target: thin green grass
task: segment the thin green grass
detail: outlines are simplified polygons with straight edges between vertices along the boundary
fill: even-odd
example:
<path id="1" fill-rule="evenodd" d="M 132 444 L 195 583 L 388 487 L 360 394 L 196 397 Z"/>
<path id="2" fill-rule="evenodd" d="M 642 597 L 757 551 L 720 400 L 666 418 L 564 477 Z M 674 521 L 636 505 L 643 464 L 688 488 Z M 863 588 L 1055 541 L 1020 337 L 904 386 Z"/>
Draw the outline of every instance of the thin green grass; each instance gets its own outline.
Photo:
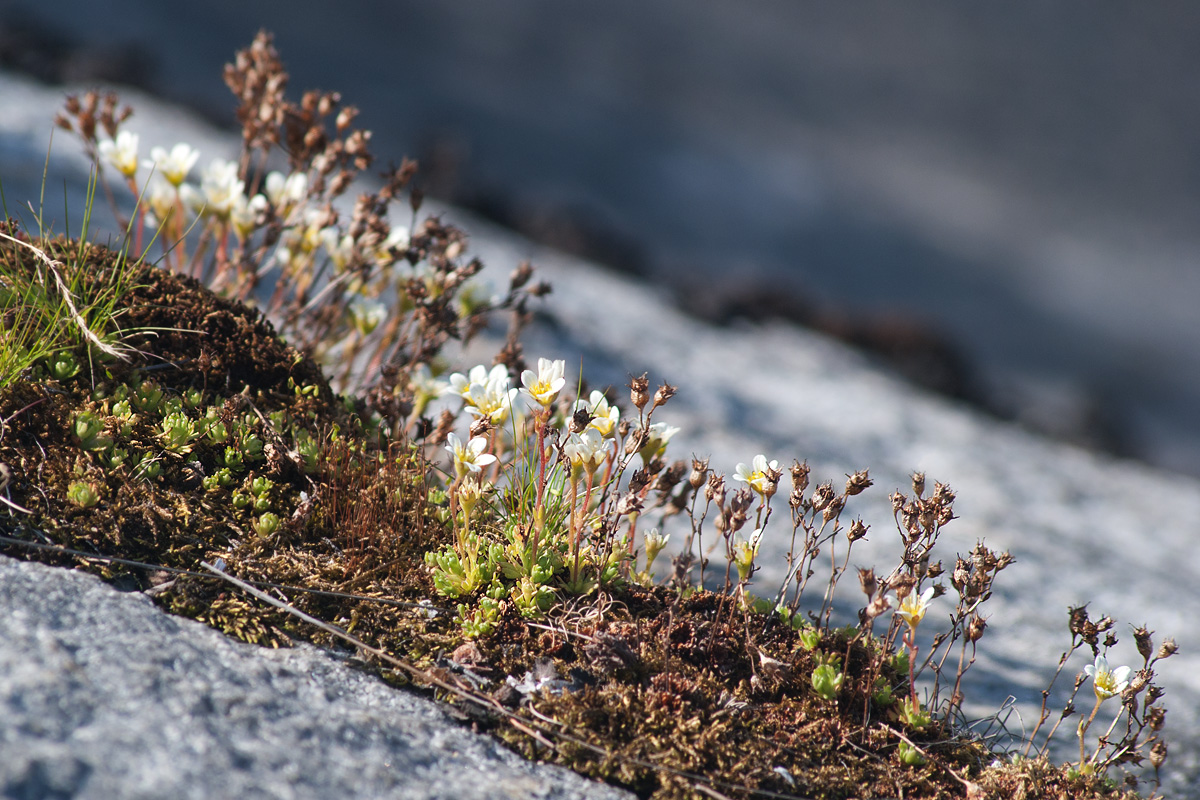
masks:
<path id="1" fill-rule="evenodd" d="M 0 389 L 12 384 L 40 365 L 66 365 L 67 370 L 77 356 L 84 356 L 93 368 L 96 360 L 127 359 L 129 349 L 120 343 L 121 300 L 132 287 L 142 261 L 128 258 L 128 233 L 110 266 L 102 271 L 84 270 L 89 232 L 98 179 L 94 169 L 89 177 L 80 233 L 70 244 L 55 244 L 54 235 L 43 214 L 45 171 L 43 175 L 43 194 L 32 216 L 38 237 L 31 239 L 17 237 L 15 223 L 0 232 L 6 251 L 0 259 Z M 5 202 L 5 217 L 11 219 Z"/>

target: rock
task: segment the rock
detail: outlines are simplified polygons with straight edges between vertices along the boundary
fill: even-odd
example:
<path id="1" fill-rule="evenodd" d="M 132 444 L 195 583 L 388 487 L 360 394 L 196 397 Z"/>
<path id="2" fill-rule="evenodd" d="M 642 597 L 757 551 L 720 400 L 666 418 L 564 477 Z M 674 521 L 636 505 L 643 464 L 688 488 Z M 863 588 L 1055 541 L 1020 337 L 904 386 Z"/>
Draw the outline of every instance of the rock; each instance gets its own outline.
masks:
<path id="1" fill-rule="evenodd" d="M 428 699 L 392 688 L 333 655 L 308 646 L 273 651 L 239 643 L 202 624 L 164 614 L 144 595 L 118 592 L 90 575 L 0 557 L 0 793 L 11 798 L 259 797 L 282 798 L 374 797 L 383 798 L 628 798 L 621 790 L 586 780 L 565 769 L 526 761 L 490 738 L 473 733 Z"/>

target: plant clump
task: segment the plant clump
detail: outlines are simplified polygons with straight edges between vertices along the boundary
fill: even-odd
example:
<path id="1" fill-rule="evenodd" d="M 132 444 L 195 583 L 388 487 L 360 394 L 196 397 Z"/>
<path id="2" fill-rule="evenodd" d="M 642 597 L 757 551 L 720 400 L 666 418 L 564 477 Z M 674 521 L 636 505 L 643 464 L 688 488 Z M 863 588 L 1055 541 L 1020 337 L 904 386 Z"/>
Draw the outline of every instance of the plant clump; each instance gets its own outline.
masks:
<path id="1" fill-rule="evenodd" d="M 226 69 L 244 131 L 240 160 L 211 162 L 198 185 L 187 180 L 199 157 L 186 143 L 138 159 L 139 143 L 116 96 L 71 98 L 59 124 L 79 134 L 104 186 L 111 174 L 136 199 L 120 251 L 6 223 L 0 247 L 0 446 L 3 552 L 88 569 L 150 593 L 164 607 L 260 645 L 357 643 L 383 677 L 433 688 L 517 750 L 629 788 L 642 797 L 1131 797 L 1139 775 L 1118 786 L 1116 772 L 1148 761 L 1155 777 L 1166 756 L 1155 664 L 1176 650 L 1143 627 L 1133 632 L 1141 668 L 1115 666 L 1113 621 L 1073 608 L 1060 674 L 1078 649 L 1092 654 L 1060 716 L 1051 723 L 1048 686 L 1040 721 L 1022 749 L 971 733 L 961 712 L 994 581 L 1015 559 L 983 544 L 944 561 L 938 539 L 954 518 L 955 492 L 916 473 L 909 492 L 891 494 L 899 556 L 889 570 L 858 569 L 855 619 L 835 618 L 840 582 L 869 526 L 850 511 L 872 482 L 867 471 L 813 484 L 806 462 L 785 466 L 761 453 L 726 478 L 701 458 L 675 459 L 670 446 L 679 429 L 660 419 L 677 388 L 634 376 L 625 392 L 591 390 L 558 359 L 526 364 L 519 340 L 532 301 L 550 291 L 521 264 L 500 296 L 480 289 L 463 232 L 421 212 L 412 163 L 384 172 L 381 190 L 361 194 L 347 215 L 342 197 L 373 161 L 352 109 L 330 92 L 286 100 L 286 74 L 268 36 L 262 35 Z M 513 320 L 493 362 L 453 371 L 447 345 L 478 335 L 496 310 Z M 1049 763 L 1049 743 L 1088 684 L 1096 701 L 1076 727 L 1080 760 L 1060 767 Z M 759 550 L 768 537 L 787 537 L 787 572 L 779 586 L 758 586 Z M 936 632 L 927 612 L 936 606 L 950 621 Z M 237 586 L 271 589 L 271 604 Z M 1120 706 L 1102 734 L 1100 709 Z M 402 198 L 412 225 L 394 222 Z M 270 169 L 283 150 L 287 171 Z"/>

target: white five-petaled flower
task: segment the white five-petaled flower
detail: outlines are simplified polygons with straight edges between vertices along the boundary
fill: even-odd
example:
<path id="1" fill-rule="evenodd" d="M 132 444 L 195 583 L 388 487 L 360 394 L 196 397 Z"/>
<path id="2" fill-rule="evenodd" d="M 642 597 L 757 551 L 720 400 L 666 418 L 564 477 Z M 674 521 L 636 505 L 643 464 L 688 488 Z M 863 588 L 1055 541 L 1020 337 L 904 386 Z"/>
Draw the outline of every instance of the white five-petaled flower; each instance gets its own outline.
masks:
<path id="1" fill-rule="evenodd" d="M 139 143 L 138 135 L 122 129 L 114 140 L 101 141 L 98 146 L 100 155 L 108 161 L 111 165 L 128 178 L 132 179 L 136 174 L 138 167 L 138 159 L 137 154 Z"/>
<path id="2" fill-rule="evenodd" d="M 1101 701 L 1120 694 L 1129 686 L 1132 669 L 1128 666 L 1121 666 L 1114 669 L 1110 667 L 1104 655 L 1098 655 L 1093 665 L 1086 666 L 1084 671 L 1093 681 L 1094 692 Z"/>
<path id="3" fill-rule="evenodd" d="M 778 460 L 767 461 L 765 455 L 760 454 L 755 456 L 750 467 L 743 463 L 737 464 L 733 478 L 735 480 L 746 483 L 755 491 L 764 496 L 773 489 L 779 474 Z M 768 471 L 775 476 L 774 480 L 769 476 Z"/>
<path id="4" fill-rule="evenodd" d="M 638 452 L 644 463 L 648 463 L 655 458 L 663 455 L 669 442 L 674 435 L 680 431 L 679 427 L 660 422 L 651 424 L 645 431 L 646 437 L 641 448 Z"/>
<path id="5" fill-rule="evenodd" d="M 563 449 L 573 468 L 582 468 L 591 476 L 604 463 L 609 451 L 605 441 L 600 432 L 594 428 L 589 427 L 581 434 L 571 434 L 570 439 Z"/>
<path id="6" fill-rule="evenodd" d="M 498 364 L 489 369 L 483 365 L 475 365 L 467 374 L 455 373 L 450 376 L 446 392 L 456 394 L 469 403 L 473 386 L 486 387 L 491 381 L 508 383 L 509 377 L 507 368 L 502 364 Z"/>
<path id="7" fill-rule="evenodd" d="M 487 446 L 487 440 L 483 437 L 474 437 L 464 444 L 454 433 L 449 433 L 447 439 L 446 450 L 453 454 L 456 476 L 462 477 L 469 473 L 479 473 L 481 468 L 496 461 L 496 455 L 482 452 Z"/>
<path id="8" fill-rule="evenodd" d="M 537 373 L 527 369 L 521 375 L 523 387 L 520 391 L 537 403 L 548 408 L 554 401 L 558 394 L 565 385 L 565 361 L 539 358 Z"/>
<path id="9" fill-rule="evenodd" d="M 911 590 L 901 603 L 896 613 L 906 622 L 910 629 L 914 631 L 922 620 L 928 609 L 929 603 L 933 596 L 935 591 L 934 587 L 930 586 L 923 591 L 919 596 Z"/>
<path id="10" fill-rule="evenodd" d="M 143 161 L 143 165 L 154 170 L 156 174 L 160 175 L 170 184 L 175 187 L 179 187 L 186 179 L 188 173 L 195 164 L 199 157 L 199 152 L 185 143 L 178 143 L 169 152 L 161 147 L 155 147 L 151 149 L 149 159 Z"/>
<path id="11" fill-rule="evenodd" d="M 487 418 L 492 425 L 499 426 L 506 421 L 512 408 L 512 403 L 518 393 L 518 389 L 509 387 L 507 376 L 501 380 L 490 380 L 484 385 L 472 384 L 467 401 L 467 408 L 469 412 L 478 416 Z"/>
<path id="12" fill-rule="evenodd" d="M 228 162 L 222 159 L 214 159 L 202 175 L 201 190 L 203 196 L 204 212 L 222 219 L 227 218 L 240 197 L 244 196 L 244 182 L 238 176 L 238 165 L 234 162 Z"/>
<path id="13" fill-rule="evenodd" d="M 605 437 L 610 436 L 615 429 L 619 419 L 619 409 L 615 406 L 611 406 L 603 393 L 594 389 L 586 401 L 581 399 L 576 401 L 574 410 L 583 409 L 593 417 L 588 426 L 596 430 Z"/>

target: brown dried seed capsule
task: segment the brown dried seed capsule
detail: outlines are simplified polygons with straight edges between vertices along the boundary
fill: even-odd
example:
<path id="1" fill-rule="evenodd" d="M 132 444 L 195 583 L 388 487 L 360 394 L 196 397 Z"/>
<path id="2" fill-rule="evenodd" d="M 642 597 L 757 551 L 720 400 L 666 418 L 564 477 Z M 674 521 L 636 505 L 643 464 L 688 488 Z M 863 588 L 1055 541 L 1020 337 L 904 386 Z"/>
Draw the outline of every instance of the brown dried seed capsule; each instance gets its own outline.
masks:
<path id="1" fill-rule="evenodd" d="M 985 618 L 981 617 L 977 614 L 975 614 L 968 625 L 966 633 L 967 640 L 973 643 L 978 641 L 983 634 L 987 624 Z"/>
<path id="2" fill-rule="evenodd" d="M 925 474 L 922 472 L 914 472 L 911 476 L 912 488 L 915 495 L 919 496 L 923 494 L 925 483 Z"/>
<path id="3" fill-rule="evenodd" d="M 867 470 L 861 470 L 856 472 L 852 475 L 848 475 L 845 490 L 846 496 L 854 496 L 860 493 L 867 488 L 873 485 L 873 481 L 869 478 Z"/>
<path id="4" fill-rule="evenodd" d="M 889 597 L 881 592 L 874 597 L 868 604 L 864 612 L 864 616 L 869 620 L 873 619 L 881 615 L 892 605 Z"/>
<path id="5" fill-rule="evenodd" d="M 1069 630 L 1073 636 L 1083 636 L 1085 627 L 1089 621 L 1086 605 L 1078 607 L 1073 607 L 1069 608 Z"/>
<path id="6" fill-rule="evenodd" d="M 700 459 L 693 457 L 692 462 L 692 470 L 689 479 L 690 486 L 694 489 L 699 489 L 707 480 L 709 459 Z"/>
<path id="7" fill-rule="evenodd" d="M 1161 659 L 1170 657 L 1176 653 L 1178 649 L 1178 647 L 1173 637 L 1169 637 L 1164 640 L 1160 646 L 1157 654 L 1157 658 Z"/>
<path id="8" fill-rule="evenodd" d="M 1166 760 L 1168 753 L 1168 748 L 1165 742 L 1159 740 L 1151 747 L 1150 754 L 1150 761 L 1153 767 L 1158 770 Z"/>
<path id="9" fill-rule="evenodd" d="M 903 509 L 906 504 L 907 500 L 906 496 L 896 490 L 889 497 L 892 507 L 894 513 L 898 513 Z"/>
<path id="10" fill-rule="evenodd" d="M 792 478 L 793 490 L 799 493 L 803 493 L 806 489 L 809 483 L 809 477 L 810 469 L 806 461 L 803 464 L 795 460 L 790 469 Z"/>
<path id="11" fill-rule="evenodd" d="M 647 373 L 643 373 L 640 377 L 633 377 L 629 385 L 631 402 L 641 412 L 649 399 Z"/>
<path id="12" fill-rule="evenodd" d="M 861 588 L 864 593 L 869 599 L 873 597 L 878 587 L 878 583 L 873 569 L 867 568 L 858 568 L 858 574 Z"/>
<path id="13" fill-rule="evenodd" d="M 657 408 L 667 402 L 676 393 L 677 388 L 666 383 L 664 383 L 655 391 L 654 400 L 652 408 Z"/>
<path id="14" fill-rule="evenodd" d="M 1144 626 L 1139 626 L 1134 629 L 1133 633 L 1137 650 L 1144 660 L 1148 660 L 1154 651 L 1151 637 L 1153 632 Z"/>
<path id="15" fill-rule="evenodd" d="M 827 482 L 821 484 L 814 489 L 811 502 L 813 508 L 817 511 L 821 511 L 825 509 L 835 497 L 831 482 Z"/>
<path id="16" fill-rule="evenodd" d="M 856 519 L 852 521 L 847 536 L 848 541 L 853 542 L 864 538 L 867 532 L 869 526 L 866 526 L 861 519 Z"/>
<path id="17" fill-rule="evenodd" d="M 846 500 L 844 496 L 835 496 L 822 511 L 824 521 L 830 521 L 839 516 L 845 505 Z"/>
<path id="18" fill-rule="evenodd" d="M 573 413 L 569 427 L 570 432 L 576 434 L 582 434 L 586 429 L 594 417 L 585 409 L 581 407 Z"/>

